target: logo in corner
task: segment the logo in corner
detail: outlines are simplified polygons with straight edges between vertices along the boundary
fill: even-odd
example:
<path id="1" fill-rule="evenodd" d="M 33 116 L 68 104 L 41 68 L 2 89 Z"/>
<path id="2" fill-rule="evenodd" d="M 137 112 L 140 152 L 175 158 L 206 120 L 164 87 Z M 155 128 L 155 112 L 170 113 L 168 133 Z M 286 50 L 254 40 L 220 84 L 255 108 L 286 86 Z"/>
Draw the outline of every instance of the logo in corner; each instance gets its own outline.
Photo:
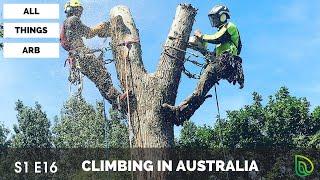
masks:
<path id="1" fill-rule="evenodd" d="M 297 176 L 301 177 L 305 177 L 311 175 L 314 170 L 314 166 L 312 161 L 308 158 L 304 156 L 300 155 L 295 155 L 295 172 Z"/>

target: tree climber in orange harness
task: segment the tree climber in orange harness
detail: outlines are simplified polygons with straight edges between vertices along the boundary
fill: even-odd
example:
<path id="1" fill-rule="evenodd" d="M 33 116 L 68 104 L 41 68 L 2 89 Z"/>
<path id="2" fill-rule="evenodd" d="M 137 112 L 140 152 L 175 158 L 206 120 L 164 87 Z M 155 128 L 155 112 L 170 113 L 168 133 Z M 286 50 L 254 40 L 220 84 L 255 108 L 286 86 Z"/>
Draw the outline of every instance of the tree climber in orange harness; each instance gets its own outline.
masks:
<path id="1" fill-rule="evenodd" d="M 109 22 L 104 22 L 92 28 L 89 27 L 83 24 L 80 18 L 82 14 L 83 10 L 80 0 L 71 0 L 65 4 L 64 11 L 66 14 L 66 19 L 63 24 L 61 31 L 60 37 L 60 41 L 61 45 L 65 50 L 69 52 L 69 56 L 65 62 L 69 64 L 70 68 L 69 81 L 73 84 L 77 85 L 81 84 L 81 74 L 79 70 L 79 63 L 78 58 L 82 58 L 89 59 L 87 58 L 95 59 L 99 58 L 102 59 L 102 52 L 101 57 L 97 57 L 94 55 L 94 51 L 90 49 L 85 46 L 82 37 L 89 39 L 97 36 L 102 38 L 106 38 L 108 36 Z"/>

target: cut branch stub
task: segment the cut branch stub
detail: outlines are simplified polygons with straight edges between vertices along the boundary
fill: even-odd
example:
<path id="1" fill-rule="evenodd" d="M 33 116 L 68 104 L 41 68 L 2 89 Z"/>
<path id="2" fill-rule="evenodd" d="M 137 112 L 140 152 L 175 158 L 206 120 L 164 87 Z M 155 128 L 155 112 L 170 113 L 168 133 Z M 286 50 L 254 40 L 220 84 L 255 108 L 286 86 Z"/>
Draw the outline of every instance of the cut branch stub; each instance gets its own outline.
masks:
<path id="1" fill-rule="evenodd" d="M 141 81 L 141 77 L 147 74 L 142 61 L 140 41 L 138 32 L 131 14 L 128 8 L 124 6 L 117 6 L 112 9 L 110 13 L 111 20 L 111 34 L 112 44 L 113 56 L 115 60 L 118 77 L 122 87 L 123 92 L 124 91 L 126 75 L 131 75 L 129 76 L 130 86 L 132 83 L 135 87 Z M 127 67 L 125 67 L 124 61 L 127 61 Z"/>
<path id="2" fill-rule="evenodd" d="M 172 25 L 167 39 L 165 43 L 164 47 L 156 73 L 156 76 L 159 80 L 159 84 L 161 89 L 164 94 L 164 98 L 165 103 L 174 104 L 175 101 L 183 67 L 185 55 L 185 51 L 187 47 L 188 41 L 192 28 L 196 14 L 196 9 L 188 4 L 182 4 L 178 6 L 174 20 Z"/>

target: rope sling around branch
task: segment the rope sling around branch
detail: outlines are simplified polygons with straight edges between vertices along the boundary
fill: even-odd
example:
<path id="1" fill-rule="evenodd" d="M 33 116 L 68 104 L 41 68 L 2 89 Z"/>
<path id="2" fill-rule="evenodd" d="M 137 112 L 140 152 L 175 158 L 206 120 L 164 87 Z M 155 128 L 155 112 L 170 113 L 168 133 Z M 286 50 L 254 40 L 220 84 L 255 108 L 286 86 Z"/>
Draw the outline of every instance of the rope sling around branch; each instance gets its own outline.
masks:
<path id="1" fill-rule="evenodd" d="M 190 60 L 191 56 L 193 56 L 197 58 L 202 58 L 206 59 L 206 57 L 202 56 L 192 52 L 185 50 L 172 46 L 164 45 L 164 54 L 165 54 L 172 58 L 184 62 L 182 63 L 189 62 L 192 64 L 201 68 L 201 70 L 199 74 L 192 73 L 188 70 L 186 68 L 184 63 L 182 71 L 188 78 L 195 79 L 200 79 L 202 72 L 205 69 L 206 65 L 207 64 L 200 63 L 194 60 Z M 183 60 L 170 54 L 166 51 L 169 48 L 185 53 L 190 55 L 188 57 L 183 59 Z"/>

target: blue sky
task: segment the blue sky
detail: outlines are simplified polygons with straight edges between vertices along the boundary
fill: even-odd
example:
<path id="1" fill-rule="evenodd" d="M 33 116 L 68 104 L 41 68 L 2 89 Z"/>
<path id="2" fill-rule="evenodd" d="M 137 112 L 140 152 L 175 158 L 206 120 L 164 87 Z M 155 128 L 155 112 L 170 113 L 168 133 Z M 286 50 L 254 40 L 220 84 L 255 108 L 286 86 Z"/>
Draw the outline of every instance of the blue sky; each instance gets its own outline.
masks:
<path id="1" fill-rule="evenodd" d="M 162 44 L 166 38 L 175 13 L 176 7 L 179 3 L 190 3 L 198 9 L 194 29 L 200 28 L 204 33 L 214 33 L 215 29 L 211 28 L 207 15 L 212 6 L 217 3 L 223 3 L 229 6 L 233 23 L 238 25 L 242 37 L 243 47 L 242 55 L 246 81 L 244 90 L 240 90 L 224 81 L 218 86 L 219 99 L 222 111 L 238 109 L 244 105 L 251 103 L 251 93 L 256 91 L 263 95 L 264 99 L 273 94 L 282 86 L 287 86 L 294 95 L 301 97 L 306 97 L 311 102 L 312 108 L 320 104 L 320 85 L 319 76 L 320 22 L 320 1 L 316 0 L 303 1 L 299 0 L 268 1 L 230 0 L 223 1 L 195 0 L 184 1 L 180 0 L 165 0 L 161 1 L 151 0 L 123 0 L 119 1 L 113 0 L 83 0 L 84 8 L 83 22 L 89 26 L 94 25 L 108 18 L 109 11 L 114 5 L 122 4 L 130 7 L 141 36 L 143 56 L 144 62 L 149 72 L 153 72 L 158 62 Z M 35 100 L 40 103 L 50 119 L 59 114 L 61 107 L 69 95 L 69 85 L 67 79 L 67 69 L 63 67 L 66 54 L 61 48 L 61 59 L 37 60 L 15 59 L 5 60 L 0 56 L 0 121 L 10 128 L 17 122 L 14 107 L 15 102 L 20 99 L 28 105 L 34 105 Z M 214 99 L 209 99 L 204 104 L 195 114 L 192 119 L 195 123 L 200 125 L 205 124 L 212 125 L 217 114 Z M 179 103 L 192 92 L 197 82 L 183 77 L 179 90 L 177 101 Z M 91 103 L 103 99 L 91 81 L 85 80 L 84 96 Z M 60 3 L 62 8 L 65 1 L 39 1 L 6 0 L 3 2 Z M 98 47 L 107 44 L 101 39 L 95 38 L 86 42 L 91 47 Z M 197 67 L 187 66 L 191 71 L 198 72 Z M 113 66 L 109 64 L 108 69 L 115 75 Z M 61 10 L 60 22 L 62 22 L 64 15 Z M 177 133 L 180 128 L 176 128 Z"/>

